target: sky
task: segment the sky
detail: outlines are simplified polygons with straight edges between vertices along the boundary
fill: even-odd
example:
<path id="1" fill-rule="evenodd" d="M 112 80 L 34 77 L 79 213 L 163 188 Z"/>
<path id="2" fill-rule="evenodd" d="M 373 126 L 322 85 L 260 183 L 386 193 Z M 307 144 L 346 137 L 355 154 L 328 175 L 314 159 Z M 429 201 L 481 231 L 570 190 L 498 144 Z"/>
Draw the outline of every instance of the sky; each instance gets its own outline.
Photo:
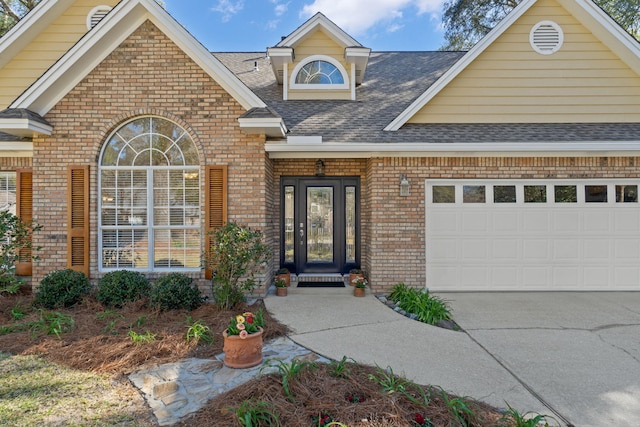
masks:
<path id="1" fill-rule="evenodd" d="M 444 44 L 441 16 L 444 0 L 231 0 L 164 0 L 166 9 L 193 35 L 212 52 L 265 52 L 267 47 L 275 46 L 283 36 L 287 36 L 317 12 L 321 12 L 364 46 L 376 51 L 395 51 L 436 50 Z"/>

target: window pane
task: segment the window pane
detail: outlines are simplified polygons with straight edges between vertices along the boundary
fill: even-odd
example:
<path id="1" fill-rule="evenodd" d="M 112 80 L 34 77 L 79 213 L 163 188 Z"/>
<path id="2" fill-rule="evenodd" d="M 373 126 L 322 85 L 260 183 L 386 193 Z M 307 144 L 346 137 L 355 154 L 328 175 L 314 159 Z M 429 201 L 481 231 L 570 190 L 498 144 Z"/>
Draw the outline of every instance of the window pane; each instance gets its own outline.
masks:
<path id="1" fill-rule="evenodd" d="M 355 248 L 356 238 L 356 201 L 355 196 L 356 192 L 356 188 L 352 186 L 347 186 L 345 189 L 345 208 L 346 222 L 345 226 L 346 230 L 346 254 L 345 261 L 348 263 L 356 263 L 356 252 Z"/>
<path id="2" fill-rule="evenodd" d="M 524 203 L 546 203 L 547 199 L 546 192 L 546 185 L 536 185 L 534 186 L 524 186 Z"/>
<path id="3" fill-rule="evenodd" d="M 344 80 L 342 75 L 338 69 L 332 64 L 326 61 L 314 61 L 307 64 L 301 68 L 296 77 L 295 83 L 300 84 L 343 84 Z"/>
<path id="4" fill-rule="evenodd" d="M 195 145 L 184 129 L 170 121 L 153 117 L 144 117 L 125 124 L 111 137 L 102 154 L 101 165 L 117 166 L 115 170 L 101 169 L 101 186 L 100 191 L 102 239 L 101 257 L 103 268 L 136 268 L 140 269 L 169 268 L 200 268 L 200 201 L 199 156 Z M 192 166 L 188 169 L 184 168 L 186 152 Z M 154 247 L 149 247 L 148 238 L 152 234 L 154 238 Z M 147 176 L 152 177 L 153 182 L 149 184 Z M 178 165 L 181 169 L 168 169 Z M 153 221 L 149 220 L 153 214 Z"/>
<path id="5" fill-rule="evenodd" d="M 574 185 L 563 185 L 554 187 L 555 201 L 557 203 L 577 203 L 577 187 Z"/>
<path id="6" fill-rule="evenodd" d="M 585 202 L 592 203 L 607 203 L 607 185 L 585 185 Z"/>
<path id="7" fill-rule="evenodd" d="M 516 191 L 515 186 L 494 186 L 494 203 L 516 203 Z"/>
<path id="8" fill-rule="evenodd" d="M 0 172 L 0 211 L 8 211 L 15 215 L 16 213 L 16 172 Z"/>
<path id="9" fill-rule="evenodd" d="M 637 185 L 616 185 L 616 202 L 621 203 L 634 203 L 638 202 L 638 189 Z"/>
<path id="10" fill-rule="evenodd" d="M 294 263 L 294 258 L 295 233 L 294 214 L 294 204 L 295 200 L 294 195 L 294 186 L 285 186 L 284 193 L 284 229 L 285 227 L 284 236 L 284 262 L 289 263 Z"/>
<path id="11" fill-rule="evenodd" d="M 435 184 L 432 188 L 432 195 L 433 203 L 455 203 L 455 186 L 435 186 Z"/>
<path id="12" fill-rule="evenodd" d="M 468 185 L 464 185 L 463 188 L 463 203 L 485 203 L 486 199 L 485 190 L 485 186 L 479 185 L 480 186 Z"/>

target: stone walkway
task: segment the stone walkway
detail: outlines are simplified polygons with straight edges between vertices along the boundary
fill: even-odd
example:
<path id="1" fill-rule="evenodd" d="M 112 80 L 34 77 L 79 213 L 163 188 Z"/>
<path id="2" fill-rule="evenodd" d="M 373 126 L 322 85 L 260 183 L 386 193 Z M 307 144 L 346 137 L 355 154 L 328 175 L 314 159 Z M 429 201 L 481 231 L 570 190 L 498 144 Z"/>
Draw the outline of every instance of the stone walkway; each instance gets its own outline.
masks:
<path id="1" fill-rule="evenodd" d="M 329 360 L 297 344 L 285 337 L 281 337 L 263 344 L 263 364 L 247 369 L 232 369 L 223 365 L 224 354 L 220 354 L 214 360 L 192 358 L 166 364 L 140 369 L 129 376 L 130 381 L 139 389 L 158 420 L 159 425 L 172 425 L 186 416 L 199 410 L 212 398 L 254 378 L 269 359 L 276 359 L 288 363 L 295 359 L 328 363 Z M 263 373 L 273 372 L 277 368 L 266 368 Z"/>

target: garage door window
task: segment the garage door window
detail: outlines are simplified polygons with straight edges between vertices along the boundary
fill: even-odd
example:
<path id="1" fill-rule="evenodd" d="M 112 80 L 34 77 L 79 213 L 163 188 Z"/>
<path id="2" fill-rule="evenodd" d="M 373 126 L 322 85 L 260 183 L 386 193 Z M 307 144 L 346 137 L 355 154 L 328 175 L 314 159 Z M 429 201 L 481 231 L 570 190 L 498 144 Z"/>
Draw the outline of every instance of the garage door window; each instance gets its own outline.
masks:
<path id="1" fill-rule="evenodd" d="M 516 203 L 516 190 L 515 186 L 511 185 L 505 186 L 501 185 L 499 186 L 497 185 L 493 187 L 494 193 L 494 203 Z"/>
<path id="2" fill-rule="evenodd" d="M 638 203 L 638 185 L 616 185 L 616 203 Z"/>
<path id="3" fill-rule="evenodd" d="M 547 200 L 546 187 L 545 185 L 524 185 L 524 203 L 546 203 Z"/>
<path id="4" fill-rule="evenodd" d="M 463 185 L 463 203 L 485 203 L 486 199 L 485 186 L 473 185 Z"/>
<path id="5" fill-rule="evenodd" d="M 585 202 L 590 203 L 607 203 L 607 185 L 585 185 Z"/>
<path id="6" fill-rule="evenodd" d="M 555 197 L 554 199 L 556 203 L 577 203 L 577 189 L 575 185 L 556 185 L 554 188 L 554 193 Z"/>
<path id="7" fill-rule="evenodd" d="M 442 186 L 434 185 L 432 188 L 432 193 L 433 203 L 455 203 L 455 186 Z"/>

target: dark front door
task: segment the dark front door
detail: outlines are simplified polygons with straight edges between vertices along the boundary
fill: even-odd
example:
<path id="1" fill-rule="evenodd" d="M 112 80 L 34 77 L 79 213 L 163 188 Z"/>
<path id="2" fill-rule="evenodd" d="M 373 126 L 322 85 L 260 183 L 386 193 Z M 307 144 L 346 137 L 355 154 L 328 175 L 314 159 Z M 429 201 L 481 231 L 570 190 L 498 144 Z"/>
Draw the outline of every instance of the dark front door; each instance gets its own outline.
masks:
<path id="1" fill-rule="evenodd" d="M 281 264 L 296 273 L 343 273 L 359 265 L 359 178 L 329 177 L 282 178 L 281 194 L 282 218 L 281 224 L 282 234 Z"/>

